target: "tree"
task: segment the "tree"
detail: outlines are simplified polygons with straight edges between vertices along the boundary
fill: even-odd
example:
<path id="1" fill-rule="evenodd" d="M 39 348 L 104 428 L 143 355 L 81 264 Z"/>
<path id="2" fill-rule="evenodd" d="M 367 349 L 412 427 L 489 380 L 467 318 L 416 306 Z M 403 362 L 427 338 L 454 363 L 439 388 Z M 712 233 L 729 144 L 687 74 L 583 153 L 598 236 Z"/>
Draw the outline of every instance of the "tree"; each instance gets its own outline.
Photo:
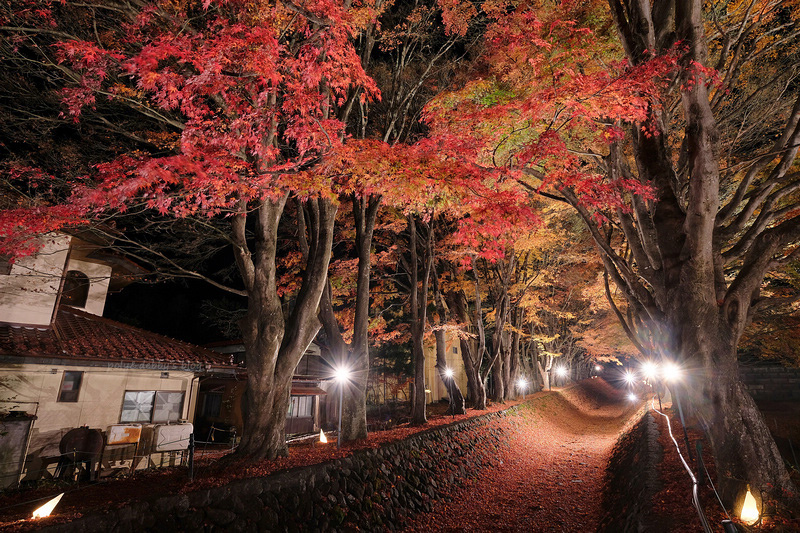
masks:
<path id="1" fill-rule="evenodd" d="M 345 106 L 339 117 L 358 141 L 350 141 L 347 154 L 328 172 L 332 175 L 350 174 L 347 194 L 343 202 L 352 204 L 354 249 L 358 259 L 354 299 L 343 307 L 355 307 L 351 331 L 343 326 L 350 321 L 337 320 L 330 287 L 323 293 L 320 314 L 329 348 L 341 362 L 353 371 L 347 394 L 344 399 L 342 437 L 346 441 L 367 437 L 366 410 L 366 392 L 369 367 L 370 281 L 372 242 L 375 223 L 381 204 L 408 206 L 421 195 L 426 196 L 425 177 L 397 172 L 405 164 L 412 169 L 421 164 L 412 158 L 402 161 L 410 141 L 420 134 L 418 117 L 424 104 L 447 86 L 449 75 L 459 67 L 461 53 L 454 50 L 468 42 L 469 19 L 462 13 L 452 18 L 465 24 L 461 32 L 448 32 L 436 22 L 442 11 L 435 2 L 390 2 L 377 1 L 374 8 L 378 14 L 363 31 L 358 43 L 359 56 L 363 67 L 376 81 L 384 97 L 381 102 L 362 102 L 357 106 Z"/>
<path id="2" fill-rule="evenodd" d="M 789 3 L 757 0 L 704 8 L 699 0 L 648 2 L 612 0 L 608 1 L 626 62 L 613 63 L 614 39 L 596 31 L 594 43 L 585 39 L 592 31 L 580 22 L 592 19 L 569 3 L 497 13 L 498 23 L 487 31 L 496 52 L 487 57 L 487 76 L 432 105 L 429 116 L 442 148 L 458 144 L 458 156 L 479 164 L 506 168 L 521 186 L 569 202 L 585 221 L 610 279 L 627 302 L 627 310 L 617 313 L 632 341 L 648 357 L 681 363 L 692 381 L 672 386 L 676 395 L 688 400 L 703 423 L 713 449 L 724 500 L 731 504 L 746 483 L 783 501 L 795 490 L 760 413 L 738 379 L 736 345 L 754 309 L 763 304 L 760 288 L 767 272 L 795 259 L 800 238 L 796 191 L 800 182 L 794 159 L 800 144 L 800 99 L 797 95 L 797 24 Z M 774 110 L 770 120 L 752 120 L 749 113 L 758 108 Z M 770 56 L 793 58 L 776 70 L 770 67 Z M 747 81 L 746 72 L 763 68 L 757 80 Z M 469 140 L 453 140 L 454 132 L 469 132 Z"/>
<path id="3" fill-rule="evenodd" d="M 233 249 L 243 288 L 230 291 L 247 297 L 248 310 L 240 325 L 247 354 L 248 387 L 244 433 L 237 454 L 252 459 L 272 458 L 286 452 L 284 429 L 292 375 L 304 351 L 318 331 L 317 307 L 325 285 L 337 206 L 333 184 L 314 174 L 315 163 L 341 146 L 342 123 L 335 118 L 338 108 L 347 104 L 350 87 L 360 87 L 362 99 L 377 97 L 375 85 L 365 74 L 350 41 L 361 19 L 369 19 L 369 6 L 355 9 L 334 1 L 322 0 L 300 6 L 289 1 L 273 3 L 229 0 L 212 3 L 153 2 L 145 5 L 101 2 L 61 6 L 59 2 L 29 2 L 5 9 L 3 30 L 8 36 L 7 62 L 15 67 L 34 61 L 62 91 L 68 115 L 75 119 L 104 121 L 104 98 L 150 121 L 157 127 L 174 134 L 175 142 L 159 151 L 142 141 L 138 150 L 97 166 L 97 173 L 79 179 L 60 169 L 72 181 L 66 188 L 70 196 L 57 205 L 27 205 L 1 213 L 0 226 L 4 251 L 25 252 L 26 234 L 88 221 L 98 213 L 111 213 L 138 204 L 178 218 L 197 215 L 225 217 L 229 223 L 225 237 Z M 296 295 L 286 306 L 276 292 L 276 259 L 279 223 L 288 199 L 302 203 L 308 218 L 303 274 Z M 10 182 L 21 180 L 19 171 L 7 174 Z M 136 137 L 136 132 L 125 131 L 119 134 Z"/>

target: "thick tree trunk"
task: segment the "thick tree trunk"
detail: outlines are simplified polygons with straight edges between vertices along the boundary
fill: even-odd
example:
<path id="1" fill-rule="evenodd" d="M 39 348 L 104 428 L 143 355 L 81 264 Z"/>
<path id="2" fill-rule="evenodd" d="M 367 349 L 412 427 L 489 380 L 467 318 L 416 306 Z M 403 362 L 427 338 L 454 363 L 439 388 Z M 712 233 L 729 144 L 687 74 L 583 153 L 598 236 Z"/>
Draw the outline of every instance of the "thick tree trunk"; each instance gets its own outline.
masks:
<path id="1" fill-rule="evenodd" d="M 447 389 L 450 405 L 450 412 L 453 414 L 463 414 L 466 412 L 464 398 L 454 376 L 447 376 L 446 371 L 448 370 L 446 358 L 446 344 L 445 333 L 442 329 L 435 332 L 437 361 L 436 366 L 439 377 Z"/>
<path id="2" fill-rule="evenodd" d="M 240 206 L 240 213 L 232 222 L 237 265 L 243 278 L 248 295 L 248 311 L 241 324 L 246 355 L 248 388 L 244 400 L 245 418 L 242 438 L 236 455 L 253 460 L 270 459 L 286 454 L 285 427 L 293 374 L 306 349 L 315 336 L 320 326 L 316 316 L 321 295 L 327 280 L 327 272 L 333 238 L 333 227 L 336 209 L 328 200 L 318 199 L 309 201 L 313 229 L 306 266 L 298 295 L 289 318 L 285 318 L 276 290 L 276 273 L 277 229 L 286 200 L 285 196 L 278 201 L 266 200 L 258 207 L 254 230 L 255 240 L 251 254 L 245 236 L 245 206 Z"/>
<path id="3" fill-rule="evenodd" d="M 491 375 L 493 390 L 492 389 L 491 399 L 496 402 L 503 402 L 506 396 L 504 376 L 504 359 L 501 352 L 496 357 L 492 368 Z"/>
<path id="4" fill-rule="evenodd" d="M 467 378 L 468 398 L 472 404 L 474 409 L 481 410 L 486 410 L 486 389 L 481 379 L 480 373 L 474 362 L 476 349 L 473 342 L 467 339 L 461 339 L 460 342 L 461 353 Z"/>
<path id="5" fill-rule="evenodd" d="M 722 325 L 717 335 L 700 334 L 696 327 L 681 320 L 684 333 L 681 337 L 680 353 L 695 356 L 693 363 L 699 366 L 699 371 L 688 376 L 688 380 L 672 386 L 681 397 L 688 399 L 689 409 L 693 409 L 702 423 L 713 448 L 718 480 L 718 489 L 725 502 L 732 504 L 743 495 L 748 484 L 754 489 L 779 499 L 785 499 L 787 494 L 795 491 L 779 451 L 759 409 L 740 381 L 736 353 L 736 346 L 725 323 L 724 312 L 712 313 Z"/>
<path id="6" fill-rule="evenodd" d="M 542 390 L 551 390 L 551 367 L 552 365 L 550 360 L 544 367 L 541 362 L 537 359 L 536 363 L 539 374 L 542 381 Z"/>

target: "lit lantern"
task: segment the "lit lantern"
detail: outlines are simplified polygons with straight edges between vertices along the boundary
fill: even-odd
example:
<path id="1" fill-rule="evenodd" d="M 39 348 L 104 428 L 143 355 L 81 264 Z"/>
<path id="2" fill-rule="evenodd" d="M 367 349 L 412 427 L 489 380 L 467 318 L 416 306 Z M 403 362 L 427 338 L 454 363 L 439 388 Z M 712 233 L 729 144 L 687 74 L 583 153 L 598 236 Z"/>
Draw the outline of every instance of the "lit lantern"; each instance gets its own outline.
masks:
<path id="1" fill-rule="evenodd" d="M 34 511 L 32 517 L 33 519 L 41 518 L 49 516 L 60 500 L 64 494 L 63 492 L 57 496 L 46 503 Z"/>
<path id="2" fill-rule="evenodd" d="M 750 490 L 749 484 L 740 515 L 741 520 L 748 525 L 751 525 L 758 521 L 759 517 L 759 513 L 755 499 Z"/>
<path id="3" fill-rule="evenodd" d="M 322 443 L 326 443 L 328 442 L 327 438 L 324 433 L 322 429 L 320 431 L 320 437 L 319 442 Z"/>

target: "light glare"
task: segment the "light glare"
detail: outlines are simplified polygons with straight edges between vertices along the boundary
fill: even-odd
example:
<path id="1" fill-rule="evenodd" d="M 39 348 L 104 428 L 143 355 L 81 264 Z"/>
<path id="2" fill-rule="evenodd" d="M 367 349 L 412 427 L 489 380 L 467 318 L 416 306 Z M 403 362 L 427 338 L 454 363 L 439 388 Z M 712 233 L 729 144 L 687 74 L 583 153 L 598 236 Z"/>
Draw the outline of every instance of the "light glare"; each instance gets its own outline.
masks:
<path id="1" fill-rule="evenodd" d="M 664 365 L 663 372 L 663 378 L 667 381 L 676 381 L 680 379 L 682 373 L 680 368 L 676 364 L 672 363 L 668 363 Z"/>
<path id="2" fill-rule="evenodd" d="M 327 443 L 328 441 L 328 440 L 322 429 L 320 431 L 320 437 L 319 442 L 322 443 Z"/>
<path id="3" fill-rule="evenodd" d="M 759 512 L 757 508 L 756 502 L 748 486 L 743 506 L 740 515 L 741 520 L 748 525 L 751 525 L 758 521 L 759 517 Z"/>
<path id="4" fill-rule="evenodd" d="M 453 369 L 449 368 L 446 368 L 444 372 L 444 373 L 447 378 L 451 378 L 454 376 L 454 372 Z"/>
<path id="5" fill-rule="evenodd" d="M 343 383 L 349 380 L 350 376 L 350 370 L 345 367 L 340 367 L 335 370 L 335 378 L 338 382 Z"/>
<path id="6" fill-rule="evenodd" d="M 517 384 L 518 388 L 524 390 L 526 389 L 528 384 L 526 380 L 522 378 L 520 378 L 519 380 L 518 378 Z"/>
<path id="7" fill-rule="evenodd" d="M 41 518 L 49 516 L 60 500 L 64 494 L 63 492 L 57 496 L 35 510 L 32 517 L 34 519 Z"/>
<path id="8" fill-rule="evenodd" d="M 633 393 L 629 393 L 628 395 L 628 399 L 632 402 L 634 402 L 638 401 L 638 397 L 637 395 Z"/>
<path id="9" fill-rule="evenodd" d="M 566 377 L 568 373 L 567 369 L 564 367 L 557 367 L 555 371 L 556 371 L 556 374 L 560 377 Z"/>
<path id="10" fill-rule="evenodd" d="M 635 378 L 636 379 L 634 374 L 628 370 L 627 369 L 624 376 L 624 380 L 630 385 L 631 385 L 635 382 Z"/>
<path id="11" fill-rule="evenodd" d="M 650 361 L 648 361 L 643 363 L 641 368 L 643 374 L 647 379 L 651 379 L 655 377 L 658 371 L 658 365 Z"/>

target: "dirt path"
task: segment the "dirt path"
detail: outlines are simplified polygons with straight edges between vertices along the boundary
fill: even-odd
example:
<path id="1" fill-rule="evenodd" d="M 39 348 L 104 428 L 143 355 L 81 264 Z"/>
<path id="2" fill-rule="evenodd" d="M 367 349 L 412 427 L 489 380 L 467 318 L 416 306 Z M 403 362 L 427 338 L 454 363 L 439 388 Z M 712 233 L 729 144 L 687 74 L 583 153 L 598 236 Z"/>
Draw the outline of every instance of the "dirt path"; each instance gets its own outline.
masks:
<path id="1" fill-rule="evenodd" d="M 442 504 L 433 512 L 418 516 L 408 531 L 574 532 L 595 531 L 601 515 L 602 492 L 606 465 L 615 442 L 628 423 L 636 419 L 633 415 L 642 407 L 642 403 L 632 404 L 620 393 L 601 379 L 591 379 L 561 390 L 539 396 L 521 406 L 510 448 L 504 452 L 501 465 L 485 470 L 477 480 L 453 495 L 450 503 Z"/>

